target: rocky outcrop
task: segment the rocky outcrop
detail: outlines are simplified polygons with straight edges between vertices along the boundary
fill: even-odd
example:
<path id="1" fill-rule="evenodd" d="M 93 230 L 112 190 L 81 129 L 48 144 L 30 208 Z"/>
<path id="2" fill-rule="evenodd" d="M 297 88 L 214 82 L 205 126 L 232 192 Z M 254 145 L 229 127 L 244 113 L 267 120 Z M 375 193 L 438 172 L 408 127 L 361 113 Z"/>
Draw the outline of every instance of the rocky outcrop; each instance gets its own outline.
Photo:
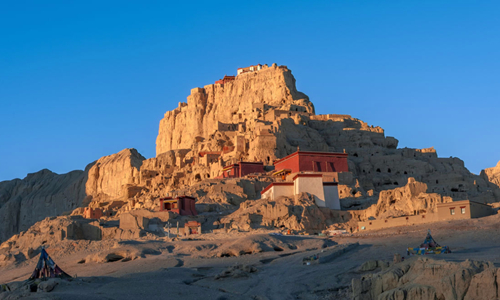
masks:
<path id="1" fill-rule="evenodd" d="M 431 300 L 444 299 L 456 300 L 461 299 L 467 300 L 478 299 L 498 299 L 499 294 L 500 272 L 491 262 L 467 261 L 460 263 L 441 261 L 424 258 L 420 258 L 405 262 L 396 264 L 379 273 L 366 275 L 359 279 L 352 279 L 353 300 L 387 300 L 391 299 L 406 300 L 420 300 L 427 299 Z"/>
<path id="2" fill-rule="evenodd" d="M 74 209 L 82 205 L 86 196 L 85 189 L 85 183 L 87 180 L 87 174 L 90 164 L 85 171 L 74 171 L 64 174 L 57 174 L 45 169 L 38 172 L 30 174 L 22 180 L 18 179 L 0 182 L 0 221 L 0 242 L 4 241 L 14 234 L 27 229 L 36 222 L 42 220 L 48 216 L 56 216 Z"/>
<path id="3" fill-rule="evenodd" d="M 62 246 L 71 248 L 71 241 L 98 241 L 109 240 L 132 239 L 141 237 L 148 238 L 155 238 L 163 235 L 161 219 L 168 219 L 168 213 L 163 214 L 159 213 L 154 214 L 148 211 L 143 212 L 139 210 L 136 214 L 123 214 L 124 220 L 129 222 L 128 226 L 122 226 L 121 221 L 114 219 L 101 220 L 87 219 L 80 216 L 71 216 L 49 217 L 32 225 L 29 229 L 14 235 L 0 245 L 0 264 L 29 259 L 39 254 L 41 247 L 58 247 Z M 131 226 L 130 223 L 135 223 L 136 226 Z M 144 221 L 139 224 L 139 220 Z"/>
<path id="4" fill-rule="evenodd" d="M 380 192 L 377 203 L 364 210 L 352 213 L 358 215 L 358 219 L 362 221 L 366 220 L 371 217 L 381 219 L 420 214 L 433 213 L 437 212 L 437 204 L 451 202 L 453 198 L 434 193 L 427 193 L 428 188 L 426 184 L 415 180 L 414 178 L 409 178 L 407 184 L 402 187 Z"/>
<path id="5" fill-rule="evenodd" d="M 49 217 L 41 221 L 36 223 L 27 230 L 15 235 L 0 245 L 0 254 L 9 259 L 0 260 L 0 264 L 29 259 L 39 254 L 42 246 L 55 246 L 62 241 L 67 239 L 72 240 L 102 240 L 102 232 L 99 222 L 95 220 L 84 219 L 80 217 L 72 217 L 66 216 L 64 217 Z"/>
<path id="6" fill-rule="evenodd" d="M 500 160 L 495 167 L 484 169 L 486 170 L 482 170 L 481 174 L 480 174 L 482 178 L 490 182 L 498 187 L 500 187 Z"/>
<path id="7" fill-rule="evenodd" d="M 88 173 L 88 179 L 85 185 L 86 194 L 94 198 L 105 199 L 125 199 L 130 197 L 128 190 L 128 186 L 133 186 L 139 184 L 139 170 L 145 158 L 138 153 L 136 149 L 125 149 L 117 153 L 103 157 L 96 161 L 94 165 L 90 169 Z"/>
<path id="8" fill-rule="evenodd" d="M 288 229 L 312 233 L 324 230 L 335 223 L 346 222 L 351 218 L 348 212 L 336 211 L 326 208 L 318 207 L 315 203 L 314 198 L 310 195 L 303 193 L 294 198 L 281 197 L 272 201 L 266 199 L 262 199 L 254 201 L 247 201 L 241 204 L 239 209 L 235 212 L 221 219 L 221 223 L 227 229 L 235 229 L 244 231 L 248 231 L 260 228 L 275 229 L 273 228 Z"/>
<path id="9" fill-rule="evenodd" d="M 249 133 L 253 131 L 258 135 L 260 131 L 258 127 L 267 125 L 263 119 L 266 112 L 265 107 L 272 107 L 277 110 L 310 113 L 314 113 L 314 107 L 306 95 L 297 91 L 294 78 L 286 67 L 273 65 L 257 72 L 252 72 L 238 75 L 234 81 L 223 84 L 214 84 L 199 88 L 192 89 L 191 94 L 187 99 L 187 103 L 179 103 L 179 107 L 172 111 L 167 112 L 160 123 L 159 132 L 156 143 L 156 151 L 157 155 L 170 150 L 181 149 L 193 149 L 197 147 L 196 143 L 208 138 L 217 131 L 222 132 L 234 132 Z M 205 149 L 205 151 L 215 151 L 220 149 Z M 259 122 L 253 122 L 259 118 L 263 120 Z M 207 142 L 204 146 L 211 146 Z"/>

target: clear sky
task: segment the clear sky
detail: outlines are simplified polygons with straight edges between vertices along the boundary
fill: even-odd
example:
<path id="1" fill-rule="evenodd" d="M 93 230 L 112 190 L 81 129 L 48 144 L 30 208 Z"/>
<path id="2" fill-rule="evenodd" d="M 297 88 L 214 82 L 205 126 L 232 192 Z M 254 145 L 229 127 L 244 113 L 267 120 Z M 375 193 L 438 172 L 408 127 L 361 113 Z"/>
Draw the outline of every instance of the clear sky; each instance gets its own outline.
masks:
<path id="1" fill-rule="evenodd" d="M 434 146 L 440 157 L 460 157 L 471 171 L 477 174 L 484 168 L 495 166 L 500 159 L 500 140 L 498 132 L 500 84 L 500 1 L 423 0 L 417 1 L 358 1 L 354 0 L 304 1 L 205 1 L 3 1 L 0 6 L 0 181 L 20 178 L 44 168 L 60 173 L 84 168 L 88 163 L 126 148 L 135 148 L 147 158 L 154 157 L 159 122 L 165 112 L 173 109 L 188 96 L 191 88 L 212 83 L 226 74 L 235 74 L 237 68 L 259 63 L 288 65 L 296 78 L 298 89 L 308 95 L 315 105 L 317 113 L 349 114 L 372 125 L 384 127 L 386 135 L 397 137 L 400 147 L 424 148 Z"/>

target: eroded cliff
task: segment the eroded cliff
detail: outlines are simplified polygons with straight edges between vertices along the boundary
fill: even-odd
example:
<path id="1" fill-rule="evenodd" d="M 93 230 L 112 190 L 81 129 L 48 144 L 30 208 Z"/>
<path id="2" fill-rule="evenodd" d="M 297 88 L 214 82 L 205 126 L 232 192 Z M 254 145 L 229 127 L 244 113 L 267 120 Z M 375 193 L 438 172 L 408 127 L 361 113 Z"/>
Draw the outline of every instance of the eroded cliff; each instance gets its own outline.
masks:
<path id="1" fill-rule="evenodd" d="M 42 220 L 48 216 L 57 216 L 70 211 L 84 204 L 84 200 L 86 196 L 85 189 L 85 184 L 87 180 L 87 174 L 90 164 L 85 171 L 73 171 L 66 174 L 57 174 L 45 169 L 35 173 L 29 174 L 23 179 L 18 179 L 0 182 L 0 225 L 0 242 L 4 241 L 9 238 L 14 234 L 27 229 L 36 222 Z"/>

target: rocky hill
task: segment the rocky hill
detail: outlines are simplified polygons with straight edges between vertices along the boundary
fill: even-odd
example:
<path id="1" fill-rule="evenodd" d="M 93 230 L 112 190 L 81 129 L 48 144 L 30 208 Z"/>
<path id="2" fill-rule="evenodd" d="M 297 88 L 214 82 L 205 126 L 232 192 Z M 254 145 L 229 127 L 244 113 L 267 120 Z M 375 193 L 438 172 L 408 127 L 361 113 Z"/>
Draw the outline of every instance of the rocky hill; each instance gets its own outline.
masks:
<path id="1" fill-rule="evenodd" d="M 157 154 L 182 149 L 191 149 L 187 156 L 205 152 L 221 152 L 226 165 L 232 160 L 263 161 L 270 164 L 274 160 L 295 152 L 298 147 L 302 150 L 347 152 L 349 156 L 349 168 L 351 173 L 340 176 L 342 204 L 347 209 L 365 208 L 377 201 L 379 192 L 405 186 L 410 177 L 427 185 L 427 193 L 435 193 L 457 200 L 469 199 L 481 202 L 500 202 L 500 191 L 489 183 L 490 178 L 470 173 L 459 158 L 439 158 L 434 148 L 419 149 L 397 148 L 397 139 L 385 136 L 383 128 L 371 126 L 362 121 L 346 115 L 316 115 L 308 97 L 296 90 L 294 77 L 288 68 L 274 65 L 260 71 L 238 75 L 234 81 L 221 85 L 215 84 L 193 89 L 186 103 L 180 103 L 178 108 L 165 114 L 161 122 L 157 143 Z M 200 168 L 201 178 L 207 178 L 220 172 L 220 164 L 203 165 L 195 162 Z"/>
<path id="2" fill-rule="evenodd" d="M 167 112 L 160 122 L 159 132 L 156 142 L 156 151 L 158 155 L 171 150 L 182 149 L 189 149 L 201 151 L 219 151 L 222 146 L 234 147 L 237 142 L 236 136 L 244 138 L 241 149 L 245 156 L 253 160 L 264 160 L 269 155 L 276 158 L 273 148 L 261 143 L 269 133 L 274 133 L 273 122 L 282 115 L 314 114 L 314 107 L 305 94 L 298 92 L 295 86 L 295 79 L 287 67 L 273 65 L 257 72 L 251 72 L 238 75 L 235 80 L 224 84 L 213 84 L 191 90 L 191 94 L 187 99 L 187 103 L 180 103 L 177 109 Z M 225 141 L 212 141 L 218 132 Z"/>
<path id="3" fill-rule="evenodd" d="M 410 214 L 417 208 L 426 207 L 428 203 L 468 199 L 485 203 L 500 202 L 500 166 L 485 170 L 480 176 L 470 173 L 459 158 L 439 158 L 434 148 L 418 149 L 398 148 L 398 139 L 385 136 L 384 130 L 347 115 L 315 114 L 314 106 L 307 96 L 297 90 L 292 72 L 285 66 L 272 65 L 261 70 L 237 75 L 233 81 L 192 89 L 187 101 L 179 103 L 179 107 L 166 113 L 160 123 L 156 146 L 157 157 L 146 159 L 134 149 L 127 149 L 102 158 L 91 164 L 83 171 L 75 171 L 61 176 L 44 169 L 21 180 L 0 182 L 0 215 L 5 221 L 0 226 L 0 242 L 48 216 L 54 216 L 87 205 L 125 211 L 140 208 L 155 209 L 158 197 L 180 193 L 192 194 L 200 199 L 200 209 L 234 211 L 246 200 L 258 200 L 260 190 L 275 179 L 265 174 L 258 179 L 226 180 L 215 179 L 224 167 L 238 161 L 262 161 L 269 166 L 277 159 L 299 150 L 345 152 L 349 154 L 349 172 L 339 174 L 339 189 L 343 210 L 371 209 L 355 215 L 360 219 L 367 218 L 370 210 L 377 216 L 386 216 Z M 420 200 L 421 204 L 405 205 L 409 202 Z M 267 224 L 280 223 L 268 219 Z M 245 215 L 240 209 L 237 214 Z"/>
<path id="4" fill-rule="evenodd" d="M 0 182 L 0 220 L 0 241 L 4 241 L 14 234 L 26 230 L 36 222 L 42 220 L 48 216 L 55 216 L 71 211 L 76 208 L 85 204 L 84 200 L 86 196 L 85 191 L 85 186 L 89 165 L 85 171 L 73 171 L 66 174 L 58 175 L 46 169 L 40 171 L 36 173 L 28 174 L 27 178 Z"/>

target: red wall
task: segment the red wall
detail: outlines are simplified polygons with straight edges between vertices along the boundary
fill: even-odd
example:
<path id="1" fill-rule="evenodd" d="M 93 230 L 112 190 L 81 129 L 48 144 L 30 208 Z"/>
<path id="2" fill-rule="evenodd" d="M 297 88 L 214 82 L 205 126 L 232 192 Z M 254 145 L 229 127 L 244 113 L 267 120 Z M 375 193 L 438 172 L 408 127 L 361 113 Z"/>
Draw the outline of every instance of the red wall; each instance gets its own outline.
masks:
<path id="1" fill-rule="evenodd" d="M 233 178 L 238 177 L 239 171 L 239 167 L 238 165 L 234 165 L 228 170 L 225 170 L 223 173 L 223 178 L 228 178 L 226 177 Z M 229 175 L 228 172 L 228 171 L 229 171 Z"/>
<path id="2" fill-rule="evenodd" d="M 264 173 L 264 170 L 263 163 L 252 163 L 240 162 L 239 165 L 239 177 L 240 177 L 253 173 Z"/>
<path id="3" fill-rule="evenodd" d="M 348 172 L 347 154 L 341 153 L 305 152 L 300 152 L 297 154 L 295 153 L 275 163 L 275 170 L 278 171 L 284 169 L 291 169 L 292 173 L 304 171 L 319 172 Z"/>
<path id="4" fill-rule="evenodd" d="M 195 206 L 195 199 L 188 197 L 182 196 L 177 198 L 177 209 L 171 209 L 170 211 L 177 213 L 180 215 L 197 215 L 197 212 Z M 173 198 L 168 197 L 166 198 L 161 198 L 160 201 L 160 211 L 164 211 L 164 200 L 170 200 Z"/>
<path id="5" fill-rule="evenodd" d="M 274 163 L 275 167 L 275 171 L 279 171 L 285 169 L 290 169 L 292 173 L 298 172 L 299 170 L 299 156 L 297 155 L 295 155 L 287 159 L 277 162 Z"/>
<path id="6" fill-rule="evenodd" d="M 163 207 L 165 207 L 164 202 L 164 200 L 172 200 L 171 196 L 166 198 L 161 198 L 160 201 L 160 211 L 171 211 L 180 214 L 180 209 L 179 211 L 180 203 L 179 199 L 177 199 L 177 208 L 175 209 L 168 210 Z"/>
<path id="7" fill-rule="evenodd" d="M 235 178 L 244 176 L 249 174 L 258 172 L 259 173 L 263 173 L 264 171 L 263 163 L 240 162 L 240 163 L 233 165 L 227 167 L 232 167 L 229 169 L 225 169 L 220 176 L 216 177 L 216 179 L 229 178 Z M 228 173 L 229 170 L 229 175 Z"/>

